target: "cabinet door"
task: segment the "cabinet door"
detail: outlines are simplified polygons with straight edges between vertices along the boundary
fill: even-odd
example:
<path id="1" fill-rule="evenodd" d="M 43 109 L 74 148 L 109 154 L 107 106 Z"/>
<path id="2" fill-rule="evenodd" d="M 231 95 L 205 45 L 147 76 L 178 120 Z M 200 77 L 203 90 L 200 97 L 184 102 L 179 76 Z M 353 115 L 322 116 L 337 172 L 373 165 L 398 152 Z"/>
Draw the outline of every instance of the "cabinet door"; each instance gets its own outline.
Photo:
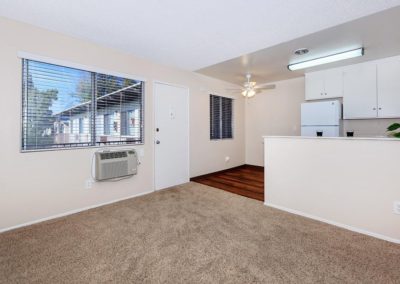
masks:
<path id="1" fill-rule="evenodd" d="M 344 69 L 343 78 L 343 86 L 344 90 L 343 95 L 343 106 L 344 110 L 343 115 L 344 119 L 352 119 L 373 118 L 377 118 L 377 100 L 376 77 L 376 64 L 368 63 L 370 64 L 359 64 L 347 67 Z"/>
<path id="2" fill-rule="evenodd" d="M 324 81 L 325 93 L 325 98 L 336 98 L 343 97 L 343 69 L 341 68 L 339 69 L 330 69 L 325 71 Z"/>
<path id="3" fill-rule="evenodd" d="M 377 68 L 377 78 L 378 100 L 378 116 L 382 118 L 387 118 L 400 117 L 400 59 L 396 58 L 388 61 L 382 61 L 378 63 Z"/>
<path id="4" fill-rule="evenodd" d="M 323 99 L 324 97 L 324 73 L 322 72 L 312 72 L 314 73 L 309 73 L 305 74 L 305 92 L 306 100 L 310 100 Z"/>

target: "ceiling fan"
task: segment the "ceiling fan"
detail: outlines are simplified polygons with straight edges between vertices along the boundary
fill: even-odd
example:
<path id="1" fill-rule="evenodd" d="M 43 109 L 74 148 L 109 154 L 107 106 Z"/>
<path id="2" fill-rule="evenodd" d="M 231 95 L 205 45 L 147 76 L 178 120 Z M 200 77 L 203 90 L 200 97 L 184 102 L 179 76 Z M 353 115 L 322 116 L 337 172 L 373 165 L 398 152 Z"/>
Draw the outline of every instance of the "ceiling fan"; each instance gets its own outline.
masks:
<path id="1" fill-rule="evenodd" d="M 259 84 L 258 86 L 256 82 L 254 82 L 250 81 L 251 77 L 251 75 L 249 72 L 246 76 L 247 81 L 243 84 L 243 88 L 239 89 L 230 89 L 228 90 L 235 91 L 241 91 L 242 95 L 247 98 L 251 98 L 251 97 L 255 96 L 255 94 L 265 90 L 275 89 L 275 84 Z"/>

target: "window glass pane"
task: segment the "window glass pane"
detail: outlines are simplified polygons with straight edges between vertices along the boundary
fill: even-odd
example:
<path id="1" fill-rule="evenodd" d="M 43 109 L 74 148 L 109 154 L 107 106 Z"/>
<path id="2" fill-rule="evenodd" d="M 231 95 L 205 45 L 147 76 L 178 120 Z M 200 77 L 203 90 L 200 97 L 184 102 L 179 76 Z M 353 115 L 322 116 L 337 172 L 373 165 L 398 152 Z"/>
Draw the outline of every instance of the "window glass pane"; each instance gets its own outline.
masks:
<path id="1" fill-rule="evenodd" d="M 30 150 L 114 144 L 143 143 L 143 89 L 144 83 L 140 81 L 51 64 L 24 59 L 23 64 L 22 145 L 22 150 Z"/>
<path id="2" fill-rule="evenodd" d="M 64 147 L 69 146 L 90 145 L 91 141 L 91 127 L 89 121 L 92 114 L 91 105 L 91 73 L 86 71 L 50 64 L 28 60 L 24 60 L 24 76 L 23 119 L 23 134 L 22 145 L 24 150 Z"/>
<path id="3" fill-rule="evenodd" d="M 221 97 L 222 122 L 222 139 L 226 139 L 233 138 L 232 123 L 232 104 L 233 100 L 229 98 Z"/>
<path id="4" fill-rule="evenodd" d="M 233 138 L 233 120 L 232 116 L 233 110 L 233 99 L 214 95 L 210 95 L 210 140 L 222 139 L 226 139 Z"/>
<path id="5" fill-rule="evenodd" d="M 220 106 L 221 101 L 221 97 L 212 95 L 210 95 L 210 138 L 211 140 L 216 139 L 220 139 L 221 137 L 221 114 L 220 110 L 221 104 Z"/>
<path id="6" fill-rule="evenodd" d="M 137 143 L 142 143 L 143 124 L 142 121 L 142 102 L 143 82 L 125 78 L 102 74 L 96 74 L 97 95 L 96 96 L 96 111 L 97 115 L 96 123 L 98 127 L 104 129 L 103 133 L 98 132 L 96 136 L 96 142 L 101 145 L 106 144 Z"/>

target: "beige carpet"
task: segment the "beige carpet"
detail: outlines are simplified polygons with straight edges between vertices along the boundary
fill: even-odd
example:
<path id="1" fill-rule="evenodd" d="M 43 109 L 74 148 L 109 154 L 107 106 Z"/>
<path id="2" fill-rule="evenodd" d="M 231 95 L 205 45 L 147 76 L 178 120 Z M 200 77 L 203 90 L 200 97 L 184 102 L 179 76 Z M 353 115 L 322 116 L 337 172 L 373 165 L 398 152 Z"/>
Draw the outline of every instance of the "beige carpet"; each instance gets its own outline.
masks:
<path id="1" fill-rule="evenodd" d="M 195 183 L 190 183 L 172 189 L 117 203 L 55 220 L 0 234 L 0 283 L 92 283 L 107 282 L 130 283 L 341 283 L 400 283 L 400 246 L 266 207 L 260 202 Z"/>

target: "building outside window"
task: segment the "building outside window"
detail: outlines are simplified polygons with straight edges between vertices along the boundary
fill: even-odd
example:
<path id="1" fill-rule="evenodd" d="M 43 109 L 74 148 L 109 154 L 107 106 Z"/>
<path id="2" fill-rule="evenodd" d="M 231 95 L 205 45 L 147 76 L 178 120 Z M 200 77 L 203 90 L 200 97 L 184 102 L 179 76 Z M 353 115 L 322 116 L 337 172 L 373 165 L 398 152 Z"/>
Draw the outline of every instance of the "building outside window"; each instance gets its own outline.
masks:
<path id="1" fill-rule="evenodd" d="M 143 98 L 144 82 L 136 80 L 51 64 L 25 59 L 23 61 L 22 150 L 39 150 L 57 148 L 84 147 L 117 144 L 143 144 Z"/>

